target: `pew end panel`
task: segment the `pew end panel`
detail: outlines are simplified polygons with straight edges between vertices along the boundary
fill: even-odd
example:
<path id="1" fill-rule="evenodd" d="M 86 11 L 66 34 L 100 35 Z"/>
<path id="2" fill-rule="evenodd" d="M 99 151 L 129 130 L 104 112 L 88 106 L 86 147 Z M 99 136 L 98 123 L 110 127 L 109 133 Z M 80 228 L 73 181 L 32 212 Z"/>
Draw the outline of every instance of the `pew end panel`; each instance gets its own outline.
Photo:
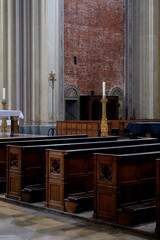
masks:
<path id="1" fill-rule="evenodd" d="M 72 196 L 76 193 L 88 192 L 93 190 L 93 171 L 92 154 L 87 156 L 82 154 L 76 155 L 71 151 L 56 150 L 50 149 L 46 151 L 46 183 L 47 181 L 46 188 L 46 206 L 64 211 L 65 209 L 65 200 L 68 196 Z M 60 166 L 59 174 L 51 172 L 53 171 L 51 166 L 56 163 L 59 162 L 58 166 Z"/>
<path id="2" fill-rule="evenodd" d="M 15 148 L 11 146 L 7 146 L 7 164 L 6 175 L 7 179 L 6 184 L 6 197 L 18 200 L 21 200 L 21 187 L 23 184 L 23 179 L 24 175 L 22 163 L 21 161 L 22 157 L 22 153 L 21 148 L 17 147 Z"/>
<path id="3" fill-rule="evenodd" d="M 6 153 L 5 149 L 1 149 L 0 147 L 0 193 L 2 193 L 6 192 Z"/>
<path id="4" fill-rule="evenodd" d="M 54 150 L 52 150 L 46 149 L 46 207 L 53 208 L 64 211 L 64 199 L 66 194 L 65 191 L 65 179 L 64 164 L 64 160 L 65 156 L 64 152 L 58 151 L 56 151 L 56 155 Z"/>
<path id="5" fill-rule="evenodd" d="M 94 156 L 94 208 L 94 212 L 93 217 L 95 218 L 117 223 L 117 212 L 116 210 L 118 206 L 117 205 L 117 197 L 119 190 L 117 182 L 117 175 L 118 173 L 116 157 L 114 156 L 105 156 L 105 159 L 103 154 L 93 154 Z"/>
<path id="6" fill-rule="evenodd" d="M 6 193 L 7 191 L 6 197 L 15 199 L 20 200 L 24 200 L 22 197 L 22 190 L 26 187 L 39 184 L 44 185 L 45 179 L 45 162 L 44 151 L 40 151 L 42 150 L 38 147 L 29 149 L 29 151 L 28 152 L 28 147 L 19 146 L 15 146 L 11 145 L 13 146 L 7 146 L 7 182 Z"/>

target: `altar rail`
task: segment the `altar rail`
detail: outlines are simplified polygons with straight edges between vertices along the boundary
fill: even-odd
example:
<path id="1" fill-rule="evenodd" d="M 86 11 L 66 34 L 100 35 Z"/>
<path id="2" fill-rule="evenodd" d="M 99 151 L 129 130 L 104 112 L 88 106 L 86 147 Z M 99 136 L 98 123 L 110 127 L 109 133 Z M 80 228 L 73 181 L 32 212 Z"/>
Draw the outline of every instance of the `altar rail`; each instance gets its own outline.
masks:
<path id="1" fill-rule="evenodd" d="M 86 134 L 90 137 L 92 137 L 99 136 L 100 132 L 101 121 L 88 121 L 83 120 L 79 121 L 57 121 L 57 131 L 58 135 L 78 134 Z M 108 134 L 111 136 L 114 130 L 116 131 L 116 135 L 123 136 L 125 135 L 125 130 L 129 123 L 134 122 L 160 122 L 160 120 L 158 119 L 140 119 L 136 120 L 108 120 Z"/>

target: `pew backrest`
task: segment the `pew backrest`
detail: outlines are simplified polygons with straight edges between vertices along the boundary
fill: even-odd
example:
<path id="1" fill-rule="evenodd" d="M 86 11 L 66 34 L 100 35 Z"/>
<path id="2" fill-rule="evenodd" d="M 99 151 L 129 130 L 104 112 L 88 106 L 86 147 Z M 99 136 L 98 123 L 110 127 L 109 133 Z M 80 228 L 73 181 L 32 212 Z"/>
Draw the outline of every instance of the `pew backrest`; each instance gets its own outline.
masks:
<path id="1" fill-rule="evenodd" d="M 46 203 L 47 207 L 55 208 L 58 209 L 63 210 L 65 209 L 64 198 L 66 198 L 71 194 L 82 192 L 93 191 L 94 166 L 97 168 L 94 163 L 93 158 L 93 154 L 97 152 L 102 153 L 114 154 L 119 152 L 124 153 L 127 151 L 130 152 L 136 152 L 138 145 L 126 146 L 99 148 L 68 150 L 46 149 L 46 181 L 47 185 L 46 192 Z M 146 144 L 140 145 L 139 151 L 145 151 L 147 152 L 149 148 L 152 150 L 152 148 L 159 149 L 160 145 L 159 143 L 157 144 Z M 108 170 L 106 170 L 108 175 Z M 134 154 L 137 155 L 138 153 Z"/>

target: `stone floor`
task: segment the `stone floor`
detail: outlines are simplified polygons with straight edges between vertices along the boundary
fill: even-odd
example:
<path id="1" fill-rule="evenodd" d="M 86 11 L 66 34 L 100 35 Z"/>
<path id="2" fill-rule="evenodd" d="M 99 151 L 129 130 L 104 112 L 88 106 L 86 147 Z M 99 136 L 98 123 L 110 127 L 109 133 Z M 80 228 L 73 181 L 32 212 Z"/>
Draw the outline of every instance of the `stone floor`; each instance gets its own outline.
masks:
<path id="1" fill-rule="evenodd" d="M 6 202 L 4 198 L 0 200 L 0 240 L 29 240 L 33 239 L 38 240 L 97 240 L 133 240 L 154 239 L 151 235 L 141 234 L 141 230 L 144 231 L 152 232 L 154 227 L 155 227 L 155 223 L 151 223 L 151 225 L 146 225 L 146 229 L 144 225 L 135 227 L 136 231 L 134 229 L 117 227 L 115 226 L 100 225 L 88 220 L 92 218 L 92 212 L 88 212 L 84 214 L 80 214 L 75 218 L 68 215 L 54 214 L 54 212 L 42 211 L 42 207 L 43 203 L 38 204 L 34 204 L 33 207 L 26 204 L 22 205 L 23 206 L 16 205 L 10 202 Z M 37 210 L 34 209 L 34 207 L 37 207 Z"/>
<path id="2" fill-rule="evenodd" d="M 28 240 L 32 239 L 39 240 L 67 240 L 71 239 L 80 240 L 137 240 L 147 239 L 133 235 L 132 235 L 121 230 L 111 228 L 97 225 L 87 222 L 82 221 L 77 219 L 70 218 L 66 216 L 58 216 L 50 213 L 46 213 L 39 211 L 34 210 L 30 208 L 26 208 L 9 203 L 0 201 L 0 240 Z"/>

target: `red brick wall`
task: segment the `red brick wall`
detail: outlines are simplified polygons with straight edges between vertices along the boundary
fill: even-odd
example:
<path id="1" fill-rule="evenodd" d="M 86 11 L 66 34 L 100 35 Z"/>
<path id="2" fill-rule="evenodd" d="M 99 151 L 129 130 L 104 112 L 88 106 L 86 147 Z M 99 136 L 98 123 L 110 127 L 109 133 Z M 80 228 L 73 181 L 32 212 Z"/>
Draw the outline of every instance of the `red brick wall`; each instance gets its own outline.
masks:
<path id="1" fill-rule="evenodd" d="M 102 94 L 102 82 L 105 80 L 108 94 L 112 87 L 118 86 L 123 89 L 124 85 L 124 0 L 65 0 L 64 3 L 64 81 L 65 87 L 72 84 L 78 87 L 80 94 L 90 94 L 91 89 L 97 94 Z M 77 65 L 74 64 L 74 56 L 77 56 Z"/>

